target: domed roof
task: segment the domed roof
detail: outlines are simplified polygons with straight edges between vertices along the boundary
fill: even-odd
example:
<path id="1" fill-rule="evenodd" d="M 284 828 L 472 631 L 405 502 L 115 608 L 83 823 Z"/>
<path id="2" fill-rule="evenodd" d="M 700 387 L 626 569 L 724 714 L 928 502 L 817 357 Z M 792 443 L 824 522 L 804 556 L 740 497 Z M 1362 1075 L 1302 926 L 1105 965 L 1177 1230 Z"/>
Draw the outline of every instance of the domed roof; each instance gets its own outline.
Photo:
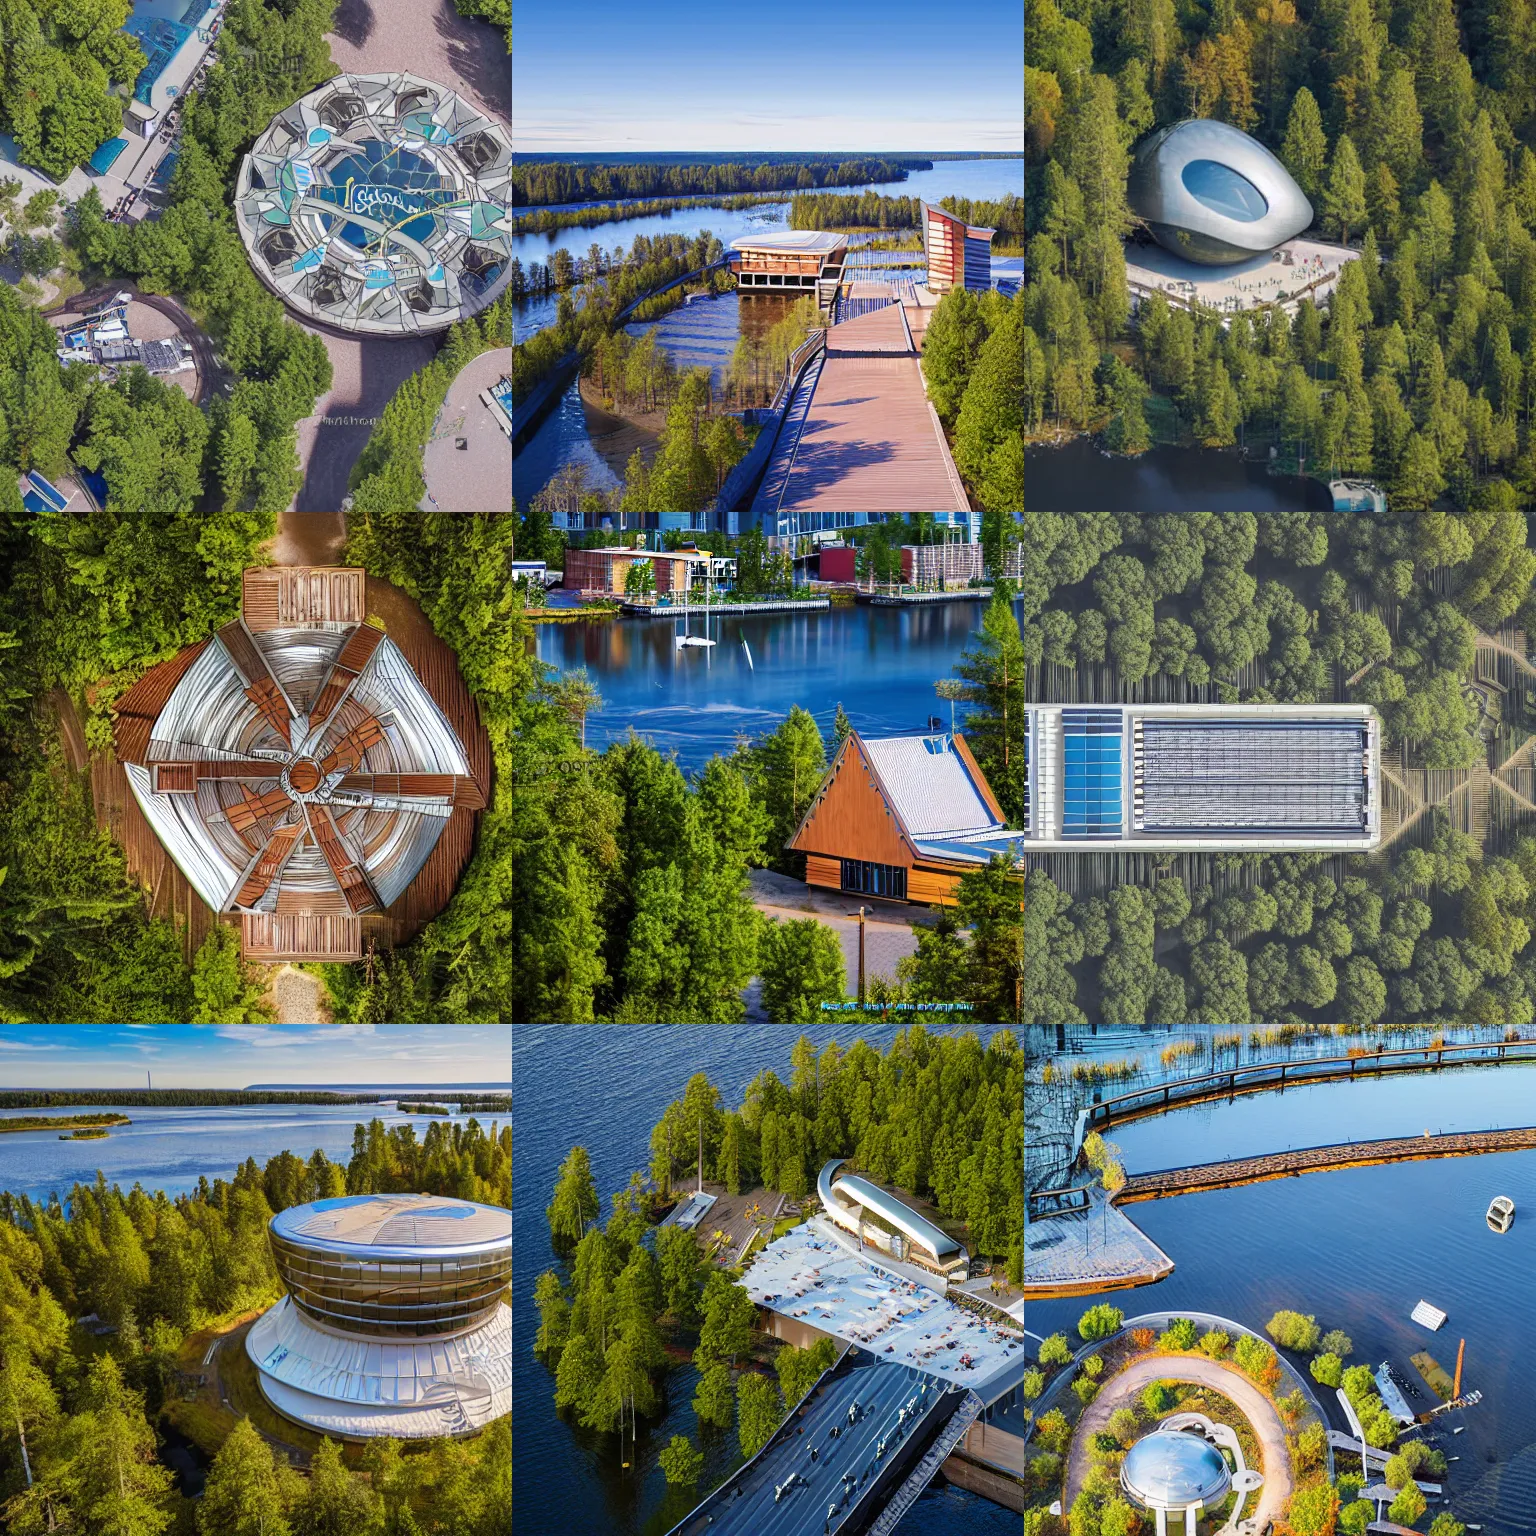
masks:
<path id="1" fill-rule="evenodd" d="M 1179 1512 L 1191 1507 L 1199 1508 L 1220 1499 L 1230 1489 L 1230 1470 L 1221 1452 L 1198 1434 L 1180 1431 L 1158 1430 L 1138 1441 L 1126 1455 L 1121 1472 L 1121 1483 L 1126 1492 L 1145 1508 Z"/>
<path id="2" fill-rule="evenodd" d="M 332 1250 L 431 1250 L 435 1252 L 502 1248 L 510 1245 L 512 1215 L 505 1209 L 452 1198 L 405 1193 L 386 1193 L 332 1198 L 287 1208 L 272 1219 L 272 1232 L 297 1244 Z"/>

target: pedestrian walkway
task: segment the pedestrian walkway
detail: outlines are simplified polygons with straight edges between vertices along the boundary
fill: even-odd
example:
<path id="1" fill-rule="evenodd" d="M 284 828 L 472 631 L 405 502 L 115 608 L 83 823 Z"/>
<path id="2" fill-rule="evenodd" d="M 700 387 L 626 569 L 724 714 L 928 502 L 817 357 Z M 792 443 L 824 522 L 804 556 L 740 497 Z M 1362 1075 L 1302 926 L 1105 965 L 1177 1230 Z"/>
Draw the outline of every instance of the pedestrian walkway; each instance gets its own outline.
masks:
<path id="1" fill-rule="evenodd" d="M 1173 1261 L 1122 1212 L 1105 1204 L 1101 1193 L 1088 1210 L 1066 1212 L 1026 1223 L 1024 1243 L 1024 1292 L 1026 1299 L 1080 1295 L 1150 1284 L 1162 1279 L 1174 1269 Z"/>

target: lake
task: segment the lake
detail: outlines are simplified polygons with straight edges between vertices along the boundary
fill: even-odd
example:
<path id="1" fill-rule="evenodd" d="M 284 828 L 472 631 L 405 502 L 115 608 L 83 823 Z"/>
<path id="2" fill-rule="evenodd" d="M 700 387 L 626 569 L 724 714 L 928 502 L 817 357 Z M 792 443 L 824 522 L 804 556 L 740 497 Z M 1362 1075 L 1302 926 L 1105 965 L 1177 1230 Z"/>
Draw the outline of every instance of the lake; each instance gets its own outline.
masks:
<path id="1" fill-rule="evenodd" d="M 617 1437 L 573 1428 L 554 1411 L 552 1375 L 531 1352 L 539 1317 L 531 1299 L 538 1274 L 557 1265 L 544 1215 L 562 1160 L 575 1143 L 587 1147 L 604 1213 L 633 1170 L 648 1167 L 650 1129 L 696 1070 L 706 1072 L 733 1108 L 757 1071 L 770 1067 L 788 1081 L 792 1044 L 804 1032 L 819 1047 L 835 1038 L 847 1044 L 859 1036 L 884 1050 L 897 1033 L 897 1026 L 865 1026 L 854 1033 L 825 1026 L 651 1026 L 526 1026 L 514 1031 L 514 1201 L 513 1205 L 514 1465 L 519 1536 L 555 1536 L 601 1531 L 610 1536 L 662 1536 L 742 1460 L 734 1432 L 705 1440 L 706 1467 L 697 1491 L 669 1489 L 655 1459 L 674 1433 L 700 1440 L 691 1400 L 698 1377 L 690 1362 L 667 1373 L 662 1421 L 642 1426 L 630 1472 L 620 1467 Z M 957 1488 L 927 1491 L 898 1526 L 899 1536 L 1019 1536 L 1019 1516 Z M 997 1030 L 990 1026 L 971 1026 L 984 1043 Z"/>
<path id="2" fill-rule="evenodd" d="M 795 703 L 811 711 L 829 742 L 839 700 L 855 730 L 874 736 L 926 730 L 930 714 L 949 724 L 950 708 L 934 694 L 934 680 L 950 676 L 980 623 L 986 604 L 966 601 L 902 609 L 857 605 L 803 613 L 779 612 L 710 618 L 715 647 L 678 649 L 673 638 L 681 625 L 668 620 L 628 618 L 534 625 L 534 649 L 539 659 L 566 671 L 584 666 L 604 698 L 604 710 L 587 717 L 587 742 L 599 750 L 635 729 L 663 752 L 675 751 L 684 770 L 701 770 L 713 754 L 731 752 L 738 735 L 772 731 Z M 751 647 L 751 666 L 741 641 Z"/>
<path id="3" fill-rule="evenodd" d="M 1175 1271 L 1160 1284 L 1107 1298 L 1127 1314 L 1182 1308 L 1214 1312 L 1259 1329 L 1283 1306 L 1315 1315 L 1323 1328 L 1340 1327 L 1355 1341 L 1350 1364 L 1392 1361 L 1401 1375 L 1418 1384 L 1408 1356 L 1426 1348 L 1446 1369 L 1454 1369 L 1457 1341 L 1466 1338 L 1465 1387 L 1482 1390 L 1484 1400 L 1467 1411 L 1447 1485 L 1457 1519 L 1482 1523 L 1485 1536 L 1527 1536 L 1536 1530 L 1536 1325 L 1531 1313 L 1531 1274 L 1536 1271 L 1536 1152 L 1525 1151 L 1331 1172 L 1139 1204 L 1126 1212 L 1175 1261 Z M 1132 1172 L 1346 1139 L 1528 1124 L 1536 1120 L 1536 1073 L 1516 1066 L 1301 1088 L 1188 1109 L 1118 1128 L 1112 1135 Z M 1091 1298 L 1030 1303 L 1027 1326 L 1037 1334 L 1073 1330 Z M 1512 1231 L 1502 1236 L 1488 1231 L 1483 1214 L 1494 1194 L 1511 1195 L 1519 1211 Z M 1447 1325 L 1434 1336 L 1410 1321 L 1408 1313 L 1421 1297 L 1450 1314 Z"/>
<path id="4" fill-rule="evenodd" d="M 1097 511 L 1249 511 L 1330 510 L 1332 503 L 1327 487 L 1319 481 L 1292 475 L 1270 475 L 1263 464 L 1245 462 L 1232 450 L 1209 450 L 1163 445 L 1134 458 L 1109 454 L 1091 436 L 1080 436 L 1059 445 L 1025 448 L 1025 497 L 1029 510 L 1072 512 Z"/>
<path id="5" fill-rule="evenodd" d="M 195 1191 L 200 1177 L 230 1179 L 249 1156 L 262 1164 L 285 1149 L 306 1160 L 316 1148 L 344 1166 L 350 1158 L 354 1125 L 378 1118 L 388 1126 L 414 1124 L 420 1141 L 432 1120 L 470 1117 L 402 1114 L 388 1100 L 375 1105 L 267 1105 L 194 1107 L 82 1106 L 0 1111 L 0 1119 L 34 1115 L 65 1116 L 87 1113 L 120 1113 L 131 1117 L 132 1125 L 111 1128 L 107 1140 L 59 1141 L 59 1129 L 0 1134 L 0 1188 L 44 1201 L 52 1191 L 64 1198 L 75 1183 L 92 1183 L 99 1168 L 108 1182 L 128 1190 L 137 1181 L 148 1191 L 164 1190 L 171 1196 Z M 452 1103 L 427 1089 L 407 1102 Z M 507 1123 L 506 1114 L 476 1115 L 483 1126 Z"/>

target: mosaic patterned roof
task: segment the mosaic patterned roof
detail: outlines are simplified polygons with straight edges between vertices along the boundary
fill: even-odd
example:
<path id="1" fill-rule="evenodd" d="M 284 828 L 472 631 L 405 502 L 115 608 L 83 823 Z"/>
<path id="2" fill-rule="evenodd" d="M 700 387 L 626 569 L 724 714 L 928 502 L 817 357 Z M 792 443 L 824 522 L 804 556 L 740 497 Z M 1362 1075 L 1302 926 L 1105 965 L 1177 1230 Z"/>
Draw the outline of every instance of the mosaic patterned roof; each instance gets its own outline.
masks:
<path id="1" fill-rule="evenodd" d="M 236 188 L 236 219 L 251 262 L 264 283 L 293 308 L 311 319 L 349 331 L 400 336 L 438 331 L 487 307 L 511 280 L 511 146 L 509 129 L 445 87 L 404 73 L 337 76 L 278 114 L 244 159 Z"/>

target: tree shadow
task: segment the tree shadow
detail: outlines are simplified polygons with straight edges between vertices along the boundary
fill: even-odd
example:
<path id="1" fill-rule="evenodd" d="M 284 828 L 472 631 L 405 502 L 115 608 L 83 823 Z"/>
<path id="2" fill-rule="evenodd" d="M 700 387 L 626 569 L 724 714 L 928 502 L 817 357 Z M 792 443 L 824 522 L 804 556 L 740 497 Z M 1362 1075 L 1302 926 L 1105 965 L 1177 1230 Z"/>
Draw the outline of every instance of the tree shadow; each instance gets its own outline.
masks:
<path id="1" fill-rule="evenodd" d="M 440 0 L 434 25 L 443 42 L 445 57 L 479 99 L 507 121 L 511 119 L 511 63 L 501 31 L 490 23 L 460 16 L 451 0 Z"/>
<path id="2" fill-rule="evenodd" d="M 331 30 L 345 42 L 354 47 L 362 47 L 373 35 L 376 25 L 374 14 L 370 0 L 339 0 L 335 11 Z"/>

